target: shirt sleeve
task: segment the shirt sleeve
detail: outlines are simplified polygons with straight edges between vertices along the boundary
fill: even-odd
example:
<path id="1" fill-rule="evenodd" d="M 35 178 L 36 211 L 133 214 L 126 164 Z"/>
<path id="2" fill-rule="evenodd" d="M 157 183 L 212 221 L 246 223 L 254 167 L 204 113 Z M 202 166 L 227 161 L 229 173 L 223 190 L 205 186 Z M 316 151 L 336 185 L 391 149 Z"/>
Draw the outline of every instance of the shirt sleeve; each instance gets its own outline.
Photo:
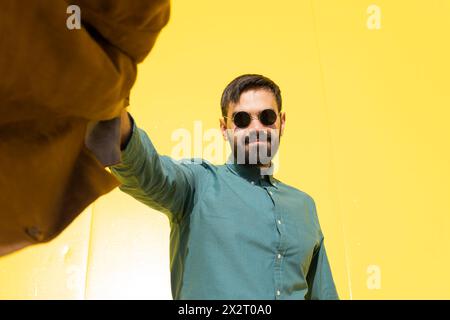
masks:
<path id="1" fill-rule="evenodd" d="M 312 300 L 339 300 L 332 274 L 330 265 L 328 259 L 324 242 L 324 238 L 318 220 L 316 207 L 313 199 L 311 197 L 312 209 L 313 213 L 315 216 L 320 233 L 321 239 L 320 243 L 314 252 L 313 256 L 307 276 L 308 291 L 305 298 Z"/>
<path id="2" fill-rule="evenodd" d="M 308 288 L 307 299 L 316 300 L 338 300 L 339 298 L 335 286 L 325 248 L 323 238 L 317 251 L 313 257 L 307 277 Z"/>
<path id="3" fill-rule="evenodd" d="M 171 222 L 176 222 L 182 219 L 193 207 L 195 187 L 197 175 L 201 173 L 201 165 L 195 164 L 189 160 L 183 160 L 177 161 L 167 156 L 159 155 L 153 144 L 144 130 L 138 128 L 134 119 L 129 115 L 132 122 L 132 133 L 130 138 L 121 152 L 121 163 L 110 166 L 111 173 L 118 179 L 121 184 L 119 189 L 141 202 L 154 209 L 166 214 Z"/>

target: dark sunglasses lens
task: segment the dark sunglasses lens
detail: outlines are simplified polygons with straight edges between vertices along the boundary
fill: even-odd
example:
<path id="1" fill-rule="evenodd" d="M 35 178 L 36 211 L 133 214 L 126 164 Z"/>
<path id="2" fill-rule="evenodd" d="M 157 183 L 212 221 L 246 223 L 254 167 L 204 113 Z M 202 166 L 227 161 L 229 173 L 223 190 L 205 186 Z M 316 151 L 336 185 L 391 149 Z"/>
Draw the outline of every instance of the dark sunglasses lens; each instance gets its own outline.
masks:
<path id="1" fill-rule="evenodd" d="M 277 118 L 277 115 L 275 111 L 271 109 L 267 109 L 263 111 L 262 111 L 260 115 L 260 120 L 262 124 L 267 126 L 272 125 L 276 122 Z"/>
<path id="2" fill-rule="evenodd" d="M 240 128 L 244 128 L 248 126 L 250 124 L 251 120 L 251 119 L 250 115 L 246 112 L 240 111 L 242 112 L 237 112 L 234 116 L 234 122 L 236 126 Z"/>

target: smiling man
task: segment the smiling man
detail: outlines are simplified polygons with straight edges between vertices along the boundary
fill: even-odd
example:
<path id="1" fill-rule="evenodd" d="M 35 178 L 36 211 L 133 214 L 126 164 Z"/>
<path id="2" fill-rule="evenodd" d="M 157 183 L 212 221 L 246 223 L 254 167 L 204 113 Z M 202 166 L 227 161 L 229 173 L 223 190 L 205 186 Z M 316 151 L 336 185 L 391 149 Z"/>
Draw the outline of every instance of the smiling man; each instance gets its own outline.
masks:
<path id="1" fill-rule="evenodd" d="M 272 160 L 276 153 L 285 127 L 285 113 L 281 112 L 282 102 L 280 89 L 273 81 L 261 75 L 247 74 L 234 79 L 224 90 L 221 101 L 222 115 L 220 125 L 224 138 L 230 142 L 232 152 L 224 165 L 214 165 L 205 160 L 187 159 L 176 161 L 167 156 L 159 155 L 145 131 L 137 127 L 136 123 L 129 113 L 123 112 L 121 133 L 122 145 L 122 162 L 109 168 L 121 183 L 120 189 L 145 204 L 166 214 L 170 222 L 170 255 L 172 294 L 175 299 L 338 299 L 324 244 L 324 237 L 321 230 L 314 201 L 309 195 L 274 178 Z"/>

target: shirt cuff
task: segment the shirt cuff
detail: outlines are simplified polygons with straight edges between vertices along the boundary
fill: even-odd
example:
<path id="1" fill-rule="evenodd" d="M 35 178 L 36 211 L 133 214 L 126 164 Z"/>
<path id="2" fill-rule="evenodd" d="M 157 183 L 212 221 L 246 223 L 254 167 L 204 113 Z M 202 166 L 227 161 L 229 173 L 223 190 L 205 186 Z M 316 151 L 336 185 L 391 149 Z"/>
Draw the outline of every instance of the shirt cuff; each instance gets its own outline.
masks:
<path id="1" fill-rule="evenodd" d="M 126 165 L 130 164 L 136 159 L 135 155 L 139 153 L 139 151 L 142 147 L 142 143 L 136 123 L 133 117 L 127 112 L 128 115 L 131 122 L 131 133 L 128 139 L 125 143 L 125 145 L 121 151 L 121 162 L 111 167 L 112 168 L 120 168 Z"/>

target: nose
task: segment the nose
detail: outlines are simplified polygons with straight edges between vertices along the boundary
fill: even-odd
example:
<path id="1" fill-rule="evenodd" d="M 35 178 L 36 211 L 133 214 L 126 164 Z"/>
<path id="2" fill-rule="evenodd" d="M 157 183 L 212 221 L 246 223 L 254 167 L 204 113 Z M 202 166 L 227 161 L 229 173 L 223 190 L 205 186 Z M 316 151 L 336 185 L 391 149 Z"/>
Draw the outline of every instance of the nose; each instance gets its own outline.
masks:
<path id="1" fill-rule="evenodd" d="M 265 128 L 265 126 L 261 123 L 259 119 L 255 117 L 253 117 L 247 129 L 252 130 L 253 130 L 257 131 Z"/>

